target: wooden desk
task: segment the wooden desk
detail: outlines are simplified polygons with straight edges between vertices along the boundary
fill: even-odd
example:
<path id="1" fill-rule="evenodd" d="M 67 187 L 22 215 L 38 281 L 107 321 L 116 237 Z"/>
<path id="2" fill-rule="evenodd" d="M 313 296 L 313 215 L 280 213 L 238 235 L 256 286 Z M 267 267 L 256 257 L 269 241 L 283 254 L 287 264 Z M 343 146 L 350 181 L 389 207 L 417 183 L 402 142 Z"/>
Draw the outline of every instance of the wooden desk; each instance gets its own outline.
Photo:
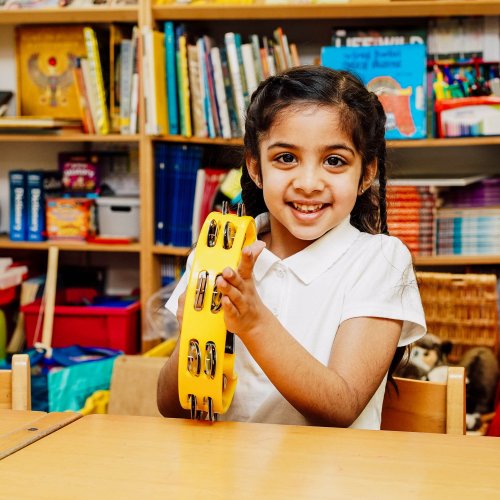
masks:
<path id="1" fill-rule="evenodd" d="M 91 415 L 82 418 L 1 461 L 0 472 L 1 494 L 8 498 L 162 498 L 189 498 L 203 500 L 210 498 L 327 498 L 498 498 L 500 491 L 500 439 L 489 438 L 408 433 L 218 422 L 214 424 L 150 417 Z M 29 478 L 30 487 L 18 489 Z"/>
<path id="2" fill-rule="evenodd" d="M 81 415 L 76 413 L 48 413 L 37 411 L 0 410 L 0 459 L 1 459 L 53 432 L 81 417 Z"/>

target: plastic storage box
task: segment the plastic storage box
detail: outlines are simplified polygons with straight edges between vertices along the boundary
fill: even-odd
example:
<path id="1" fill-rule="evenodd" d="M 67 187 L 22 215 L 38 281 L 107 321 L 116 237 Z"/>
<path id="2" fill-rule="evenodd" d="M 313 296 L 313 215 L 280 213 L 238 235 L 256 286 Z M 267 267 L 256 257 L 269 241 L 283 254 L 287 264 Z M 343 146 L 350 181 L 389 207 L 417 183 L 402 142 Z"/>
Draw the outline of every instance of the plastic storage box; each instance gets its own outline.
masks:
<path id="1" fill-rule="evenodd" d="M 99 235 L 107 237 L 123 237 L 137 239 L 139 238 L 140 214 L 140 203 L 138 198 L 134 197 L 102 197 L 97 198 Z"/>
<path id="2" fill-rule="evenodd" d="M 138 352 L 139 313 L 141 303 L 136 301 L 124 307 L 65 305 L 55 305 L 52 339 L 51 347 L 64 347 L 72 345 L 79 345 L 93 347 L 106 347 L 120 350 L 127 354 L 134 354 Z M 27 346 L 32 347 L 34 343 L 41 341 L 41 327 L 37 339 L 34 338 L 36 329 L 40 305 L 40 300 L 20 307 L 24 314 L 25 330 Z"/>

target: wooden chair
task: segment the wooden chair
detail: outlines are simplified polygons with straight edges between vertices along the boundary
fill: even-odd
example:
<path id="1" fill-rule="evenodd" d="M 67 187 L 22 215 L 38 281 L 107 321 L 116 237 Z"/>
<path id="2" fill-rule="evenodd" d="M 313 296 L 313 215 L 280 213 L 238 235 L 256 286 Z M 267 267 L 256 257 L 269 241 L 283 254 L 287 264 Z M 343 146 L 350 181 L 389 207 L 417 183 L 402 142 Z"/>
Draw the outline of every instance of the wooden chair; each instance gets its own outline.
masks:
<path id="1" fill-rule="evenodd" d="M 16 354 L 12 356 L 12 368 L 9 370 L 0 370 L 0 409 L 27 410 L 31 410 L 31 385 L 30 362 L 28 354 Z"/>
<path id="2" fill-rule="evenodd" d="M 393 387 L 388 387 L 383 404 L 381 430 L 388 430 L 439 433 L 461 435 L 465 435 L 465 371 L 463 367 L 448 367 L 447 383 L 441 383 L 409 379 L 395 378 L 399 392 L 399 397 Z"/>

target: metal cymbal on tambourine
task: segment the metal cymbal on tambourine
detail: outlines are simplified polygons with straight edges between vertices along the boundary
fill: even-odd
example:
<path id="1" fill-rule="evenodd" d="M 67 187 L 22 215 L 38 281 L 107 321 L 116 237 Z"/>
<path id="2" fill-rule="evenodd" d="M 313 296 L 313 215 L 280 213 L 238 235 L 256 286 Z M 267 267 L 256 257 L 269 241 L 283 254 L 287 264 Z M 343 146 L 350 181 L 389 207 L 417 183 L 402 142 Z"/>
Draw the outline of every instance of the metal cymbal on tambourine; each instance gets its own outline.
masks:
<path id="1" fill-rule="evenodd" d="M 256 241 L 256 230 L 254 218 L 244 215 L 243 204 L 238 205 L 238 214 L 230 214 L 225 203 L 222 212 L 213 212 L 208 215 L 200 232 L 188 283 L 179 343 L 178 384 L 180 405 L 191 412 L 191 418 L 215 420 L 217 414 L 224 414 L 231 404 L 238 378 L 234 370 L 234 334 L 226 330 L 221 302 L 221 294 L 214 283 L 225 267 L 237 268 L 241 259 L 242 248 Z"/>

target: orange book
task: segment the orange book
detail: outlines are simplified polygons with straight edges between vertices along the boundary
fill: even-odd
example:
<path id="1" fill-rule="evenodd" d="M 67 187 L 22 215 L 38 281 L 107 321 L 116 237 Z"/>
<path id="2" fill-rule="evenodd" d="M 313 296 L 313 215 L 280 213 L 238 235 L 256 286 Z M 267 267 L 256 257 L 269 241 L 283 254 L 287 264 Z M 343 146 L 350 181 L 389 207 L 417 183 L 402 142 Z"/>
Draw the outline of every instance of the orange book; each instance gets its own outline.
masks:
<path id="1" fill-rule="evenodd" d="M 80 109 L 83 128 L 85 133 L 90 134 L 95 134 L 94 126 L 90 109 L 90 104 L 88 99 L 88 95 L 86 89 L 82 71 L 79 59 L 77 65 L 73 70 L 73 75 L 75 83 Z"/>

